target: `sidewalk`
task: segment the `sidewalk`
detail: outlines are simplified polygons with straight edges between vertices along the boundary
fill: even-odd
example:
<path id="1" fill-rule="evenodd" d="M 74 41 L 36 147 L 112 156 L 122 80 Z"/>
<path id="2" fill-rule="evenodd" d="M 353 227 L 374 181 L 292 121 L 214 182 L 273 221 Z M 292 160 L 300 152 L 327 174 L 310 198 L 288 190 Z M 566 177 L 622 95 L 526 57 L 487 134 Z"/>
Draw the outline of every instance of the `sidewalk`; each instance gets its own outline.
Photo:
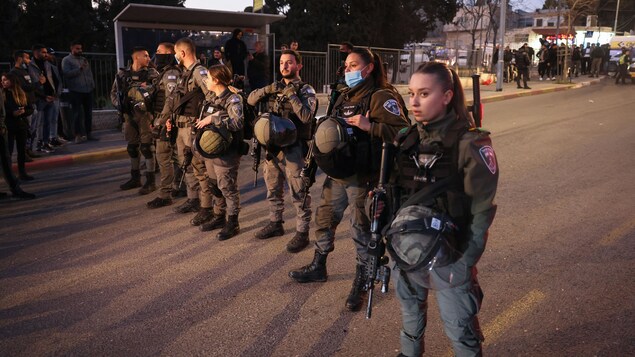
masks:
<path id="1" fill-rule="evenodd" d="M 122 133 L 114 129 L 108 129 L 92 132 L 99 141 L 89 141 L 78 144 L 70 143 L 56 149 L 54 153 L 46 154 L 25 165 L 28 172 L 78 164 L 91 163 L 119 159 L 127 157 L 126 148 L 127 144 Z M 503 91 L 496 92 L 496 83 L 486 86 L 481 84 L 481 103 L 487 103 L 521 97 L 541 94 L 578 88 L 589 85 L 599 83 L 605 76 L 598 78 L 590 78 L 586 76 L 574 78 L 571 84 L 558 84 L 554 81 L 540 81 L 536 78 L 527 83 L 532 89 L 516 89 L 516 83 L 503 83 Z M 407 85 L 397 85 L 396 87 L 407 103 L 407 96 L 408 90 Z M 472 89 L 465 89 L 467 105 L 472 104 L 473 94 Z M 326 107 L 329 97 L 325 94 L 318 94 L 320 105 Z M 14 171 L 17 171 L 14 152 Z"/>

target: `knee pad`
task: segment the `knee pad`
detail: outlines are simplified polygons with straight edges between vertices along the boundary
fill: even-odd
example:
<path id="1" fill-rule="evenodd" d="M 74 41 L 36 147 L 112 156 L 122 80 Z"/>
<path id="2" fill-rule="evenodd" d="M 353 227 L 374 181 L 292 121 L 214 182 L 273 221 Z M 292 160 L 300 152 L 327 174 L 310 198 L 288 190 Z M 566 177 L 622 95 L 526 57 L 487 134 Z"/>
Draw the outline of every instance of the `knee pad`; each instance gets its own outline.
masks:
<path id="1" fill-rule="evenodd" d="M 153 157 L 153 153 L 151 144 L 141 144 L 140 146 L 140 150 L 144 157 L 144 158 L 149 159 L 150 159 Z"/>
<path id="2" fill-rule="evenodd" d="M 127 146 L 127 150 L 128 154 L 131 158 L 135 158 L 139 157 L 139 145 L 137 144 L 128 144 Z"/>

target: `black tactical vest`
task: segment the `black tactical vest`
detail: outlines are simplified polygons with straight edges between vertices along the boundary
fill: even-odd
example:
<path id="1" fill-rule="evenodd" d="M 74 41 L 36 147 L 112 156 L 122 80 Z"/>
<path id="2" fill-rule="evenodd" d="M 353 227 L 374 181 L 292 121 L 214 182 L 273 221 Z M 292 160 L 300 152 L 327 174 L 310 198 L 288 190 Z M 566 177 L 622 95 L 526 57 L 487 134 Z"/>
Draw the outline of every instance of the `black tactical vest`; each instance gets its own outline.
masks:
<path id="1" fill-rule="evenodd" d="M 409 198 L 427 186 L 443 181 L 447 185 L 440 196 L 432 198 L 428 201 L 419 203 L 449 215 L 455 223 L 464 228 L 469 219 L 471 206 L 470 198 L 464 193 L 463 182 L 463 174 L 458 167 L 459 143 L 460 139 L 469 129 L 469 124 L 464 121 L 457 120 L 449 129 L 442 141 L 425 144 L 421 144 L 418 130 L 416 125 L 411 126 L 404 134 L 399 134 L 395 140 L 398 147 L 396 160 L 398 169 L 397 180 L 391 184 L 397 189 L 392 190 L 394 196 L 391 200 L 397 207 L 401 207 Z"/>
<path id="2" fill-rule="evenodd" d="M 290 119 L 296 127 L 298 140 L 302 140 L 306 141 L 312 139 L 314 127 L 314 119 L 309 123 L 303 123 L 294 112 L 291 103 L 286 98 L 275 95 L 270 95 L 268 101 L 268 107 L 271 112 L 281 117 Z M 300 90 L 304 87 L 305 83 L 299 81 L 298 86 L 298 97 L 300 97 Z"/>
<path id="3" fill-rule="evenodd" d="M 196 63 L 192 69 L 183 73 L 177 87 L 180 94 L 180 100 L 176 109 L 176 114 L 191 117 L 198 117 L 204 101 L 205 99 L 205 95 L 201 89 L 197 86 L 191 90 L 188 89 L 188 85 L 193 76 L 194 71 L 203 66 L 199 63 Z"/>
<path id="4" fill-rule="evenodd" d="M 135 87 L 139 87 L 143 83 L 147 83 L 148 79 L 148 71 L 146 67 L 138 71 L 133 71 L 129 68 L 120 68 L 121 72 L 121 78 L 119 83 L 120 87 L 119 89 L 124 96 L 125 96 L 126 102 L 121 104 L 124 111 L 129 114 L 132 112 L 132 101 L 134 99 L 128 96 L 128 92 L 131 88 Z"/>
<path id="5" fill-rule="evenodd" d="M 201 113 L 205 116 L 209 109 L 213 107 L 213 112 L 220 111 L 227 112 L 227 107 L 230 105 L 229 100 L 233 94 L 230 90 L 229 93 L 221 98 L 220 104 L 216 104 L 205 102 Z M 242 155 L 242 151 L 244 143 L 244 130 L 240 130 L 238 131 L 230 131 L 232 135 L 232 140 L 226 152 L 240 152 Z"/>
<path id="6" fill-rule="evenodd" d="M 333 150 L 329 153 L 320 153 L 316 146 L 314 149 L 314 155 L 317 165 L 329 176 L 340 179 L 352 176 L 357 173 L 363 175 L 379 171 L 382 143 L 380 138 L 371 138 L 370 134 L 355 126 L 349 126 L 345 122 L 339 121 L 348 134 L 348 140 L 342 148 Z M 348 118 L 358 114 L 364 114 L 369 110 L 371 97 L 374 92 L 370 92 L 358 102 L 343 102 L 333 109 L 333 115 L 339 118 Z"/>

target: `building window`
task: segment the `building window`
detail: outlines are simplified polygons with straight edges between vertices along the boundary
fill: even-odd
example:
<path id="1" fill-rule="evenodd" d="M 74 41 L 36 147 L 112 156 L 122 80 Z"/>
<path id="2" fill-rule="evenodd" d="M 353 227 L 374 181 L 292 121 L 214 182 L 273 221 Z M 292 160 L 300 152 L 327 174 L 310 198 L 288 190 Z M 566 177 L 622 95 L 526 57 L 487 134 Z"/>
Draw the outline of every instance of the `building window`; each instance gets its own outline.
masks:
<path id="1" fill-rule="evenodd" d="M 555 23 L 553 22 L 548 22 L 547 25 L 549 27 L 555 27 Z"/>
<path id="2" fill-rule="evenodd" d="M 543 19 L 536 19 L 536 25 L 534 26 L 539 27 L 543 27 Z"/>

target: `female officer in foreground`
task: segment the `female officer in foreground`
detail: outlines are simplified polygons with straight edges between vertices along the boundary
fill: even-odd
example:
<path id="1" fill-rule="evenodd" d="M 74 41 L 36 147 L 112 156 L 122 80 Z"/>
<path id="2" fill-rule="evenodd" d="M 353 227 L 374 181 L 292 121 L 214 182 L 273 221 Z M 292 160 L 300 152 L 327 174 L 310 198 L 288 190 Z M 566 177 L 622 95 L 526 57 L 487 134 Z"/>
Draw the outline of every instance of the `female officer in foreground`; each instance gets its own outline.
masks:
<path id="1" fill-rule="evenodd" d="M 209 98 L 210 104 L 207 111 L 208 115 L 196 123 L 196 128 L 200 130 L 210 125 L 222 128 L 231 133 L 231 140 L 223 153 L 212 158 L 206 158 L 205 163 L 208 175 L 212 180 L 216 180 L 223 197 L 214 197 L 213 201 L 214 209 L 214 216 L 212 220 L 199 226 L 201 231 L 208 231 L 223 227 L 217 235 L 217 239 L 222 241 L 231 238 L 239 233 L 238 215 L 240 210 L 239 194 L 237 179 L 243 141 L 243 132 L 244 122 L 242 97 L 230 90 L 229 85 L 232 79 L 232 73 L 226 65 L 212 65 L 208 70 L 206 83 L 207 87 L 213 95 Z"/>
<path id="2" fill-rule="evenodd" d="M 364 48 L 355 48 L 347 57 L 345 63 L 345 78 L 348 88 L 343 91 L 334 106 L 329 119 L 319 124 L 315 136 L 315 158 L 318 166 L 328 175 L 323 184 L 321 200 L 316 212 L 316 238 L 314 259 L 310 264 L 289 273 L 290 277 L 300 283 L 311 282 L 323 282 L 327 280 L 326 261 L 327 255 L 334 250 L 335 231 L 347 206 L 351 204 L 351 230 L 357 253 L 356 274 L 351 291 L 346 301 L 346 308 L 355 312 L 361 307 L 364 282 L 364 265 L 367 259 L 367 245 L 370 238 L 370 220 L 365 210 L 365 202 L 369 192 L 378 181 L 379 165 L 382 142 L 392 142 L 396 133 L 410 124 L 404 112 L 401 97 L 391 85 L 386 82 L 385 74 L 380 58 Z M 330 137 L 334 133 L 347 133 L 348 139 L 339 141 L 343 137 Z"/>
<path id="3" fill-rule="evenodd" d="M 386 233 L 388 243 L 387 248 L 397 265 L 396 292 L 402 310 L 401 351 L 400 356 L 419 357 L 424 351 L 424 334 L 426 323 L 428 289 L 434 289 L 447 336 L 451 340 L 456 356 L 480 356 L 482 337 L 477 318 L 483 295 L 476 278 L 476 265 L 484 250 L 488 231 L 496 211 L 494 200 L 498 178 L 497 162 L 488 132 L 475 128 L 466 108 L 462 86 L 458 74 L 442 63 L 430 62 L 419 67 L 410 79 L 409 88 L 410 105 L 416 124 L 399 132 L 395 139 L 396 151 L 396 168 L 391 179 L 399 209 Z"/>

